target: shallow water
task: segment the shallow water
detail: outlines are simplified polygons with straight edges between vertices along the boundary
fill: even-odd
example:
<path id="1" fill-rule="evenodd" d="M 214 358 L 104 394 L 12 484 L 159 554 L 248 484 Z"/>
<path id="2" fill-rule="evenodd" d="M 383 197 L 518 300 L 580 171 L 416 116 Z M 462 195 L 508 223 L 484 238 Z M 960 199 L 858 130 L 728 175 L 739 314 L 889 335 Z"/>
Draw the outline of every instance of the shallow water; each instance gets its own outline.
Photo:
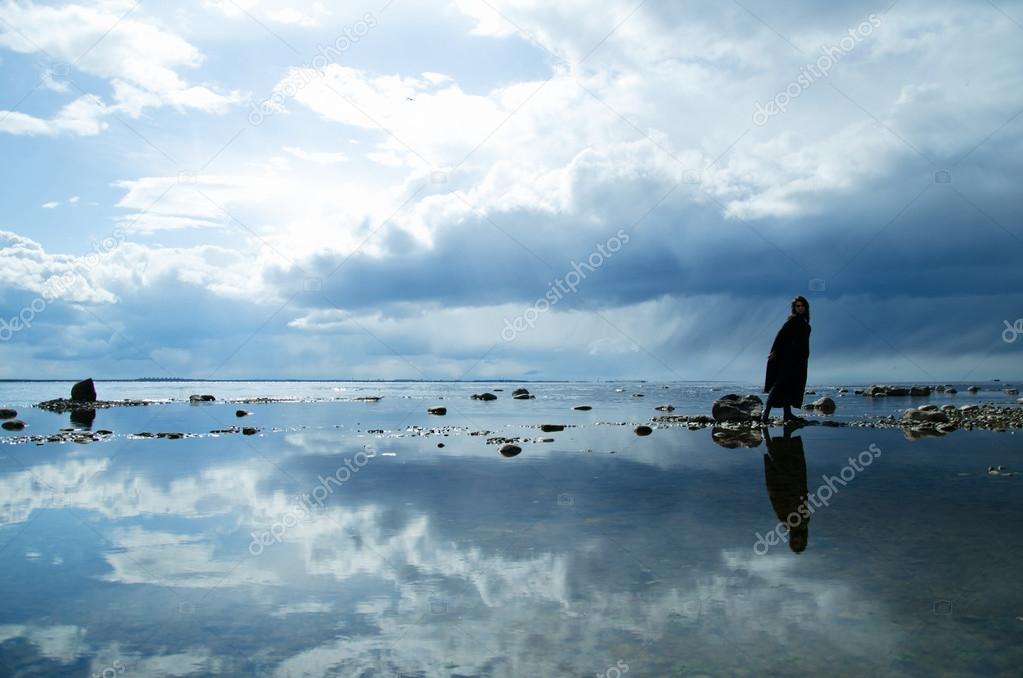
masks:
<path id="1" fill-rule="evenodd" d="M 989 465 L 1023 471 L 1019 435 L 974 431 L 910 443 L 896 430 L 809 427 L 750 450 L 715 446 L 709 429 L 666 428 L 638 438 L 630 425 L 649 421 L 655 405 L 671 401 L 680 413 L 704 413 L 722 392 L 750 390 L 732 385 L 529 384 L 537 400 L 511 401 L 512 384 L 100 384 L 100 398 L 187 398 L 188 393 L 214 393 L 220 398 L 266 395 L 314 398 L 314 402 L 241 405 L 174 403 L 99 411 L 93 427 L 115 431 L 106 443 L 0 445 L 0 673 L 7 675 L 551 676 L 842 675 L 1018 675 L 1023 660 L 1022 475 L 989 476 Z M 805 552 L 757 541 L 776 527 L 788 490 L 802 486 L 823 499 L 823 476 L 838 476 L 831 494 L 810 516 Z M 67 384 L 3 384 L 0 404 L 16 404 L 31 433 L 50 433 L 68 424 L 68 417 L 23 407 L 67 392 Z M 839 417 L 910 405 L 849 396 L 839 401 Z M 990 402 L 1002 397 L 994 383 L 986 393 L 933 397 L 927 402 Z M 487 437 L 525 437 L 520 455 L 505 459 Z M 176 430 L 206 436 L 179 440 L 134 439 L 127 433 Z M 209 430 L 242 424 L 261 428 L 258 435 L 208 435 Z M 468 393 L 504 388 L 495 402 L 469 401 Z M 564 432 L 540 433 L 541 423 L 569 424 Z M 446 405 L 447 417 L 426 415 L 429 405 Z M 380 402 L 336 400 L 374 394 Z M 859 471 L 844 471 L 863 452 Z M 595 406 L 589 413 L 569 409 L 583 403 Z M 254 414 L 237 420 L 238 406 Z"/>

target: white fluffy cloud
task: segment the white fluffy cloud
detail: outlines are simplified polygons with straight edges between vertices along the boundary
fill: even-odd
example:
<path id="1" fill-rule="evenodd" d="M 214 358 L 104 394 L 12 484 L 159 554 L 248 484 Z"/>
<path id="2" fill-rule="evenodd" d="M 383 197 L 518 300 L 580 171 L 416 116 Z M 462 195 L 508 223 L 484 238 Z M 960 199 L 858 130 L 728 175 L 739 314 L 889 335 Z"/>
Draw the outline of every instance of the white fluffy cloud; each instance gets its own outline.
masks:
<path id="1" fill-rule="evenodd" d="M 238 91 L 218 91 L 211 86 L 190 84 L 178 73 L 178 69 L 196 69 L 202 62 L 202 56 L 197 48 L 181 37 L 148 19 L 135 17 L 142 12 L 134 3 L 98 2 L 87 4 L 69 4 L 58 7 L 36 4 L 30 1 L 10 0 L 0 6 L 0 47 L 26 54 L 33 54 L 52 62 L 44 67 L 44 83 L 58 91 L 81 90 L 74 82 L 76 71 L 107 79 L 113 88 L 113 104 L 106 105 L 95 95 L 82 96 L 70 104 L 48 125 L 39 119 L 13 113 L 7 117 L 15 122 L 0 126 L 0 130 L 18 133 L 49 134 L 60 132 L 96 135 L 102 128 L 96 119 L 104 112 L 124 112 L 136 118 L 146 107 L 167 106 L 221 114 L 242 99 Z M 55 78 L 55 69 L 64 74 Z"/>

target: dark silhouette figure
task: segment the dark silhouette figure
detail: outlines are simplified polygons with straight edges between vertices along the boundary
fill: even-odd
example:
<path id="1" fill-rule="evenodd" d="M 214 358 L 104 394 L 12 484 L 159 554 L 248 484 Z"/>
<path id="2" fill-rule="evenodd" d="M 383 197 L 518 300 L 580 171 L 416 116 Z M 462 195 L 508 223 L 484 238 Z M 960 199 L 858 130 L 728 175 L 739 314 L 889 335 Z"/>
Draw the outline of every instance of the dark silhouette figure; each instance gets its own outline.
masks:
<path id="1" fill-rule="evenodd" d="M 771 407 L 780 406 L 784 408 L 784 421 L 802 421 L 791 413 L 791 407 L 802 408 L 807 376 L 807 369 L 809 353 L 810 319 L 810 310 L 808 301 L 803 296 L 796 296 L 791 303 L 791 313 L 777 334 L 768 357 L 764 390 L 768 395 L 762 418 L 766 424 L 769 420 Z"/>
<path id="2" fill-rule="evenodd" d="M 792 427 L 785 427 L 783 439 L 771 438 L 770 433 L 765 431 L 767 450 L 764 456 L 765 481 L 772 506 L 779 520 L 786 525 L 789 535 L 789 546 L 794 553 L 801 553 L 806 549 L 808 541 L 808 525 L 811 513 L 807 500 L 808 492 L 805 458 L 802 437 L 791 437 Z"/>

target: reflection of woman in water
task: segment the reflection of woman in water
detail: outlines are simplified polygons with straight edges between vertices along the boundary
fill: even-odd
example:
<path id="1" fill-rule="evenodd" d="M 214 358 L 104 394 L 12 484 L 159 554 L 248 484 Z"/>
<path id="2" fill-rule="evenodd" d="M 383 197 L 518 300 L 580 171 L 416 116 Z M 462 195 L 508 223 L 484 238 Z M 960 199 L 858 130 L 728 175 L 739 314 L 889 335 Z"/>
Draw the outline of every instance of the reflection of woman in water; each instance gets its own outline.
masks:
<path id="1" fill-rule="evenodd" d="M 791 429 L 786 428 L 782 439 L 773 439 L 767 431 L 766 436 L 767 452 L 764 456 L 765 480 L 772 507 L 779 520 L 787 526 L 789 534 L 789 546 L 794 553 L 801 553 L 806 549 L 808 541 L 808 525 L 810 517 L 810 510 L 807 500 L 808 493 L 803 442 L 801 436 L 791 437 Z"/>
<path id="2" fill-rule="evenodd" d="M 792 414 L 791 407 L 801 408 L 807 379 L 807 368 L 809 352 L 810 312 L 808 301 L 803 296 L 796 296 L 791 303 L 791 314 L 777 334 L 768 357 L 764 390 L 768 395 L 762 418 L 763 423 L 769 423 L 771 407 L 783 406 L 784 422 L 797 422 L 802 420 Z"/>

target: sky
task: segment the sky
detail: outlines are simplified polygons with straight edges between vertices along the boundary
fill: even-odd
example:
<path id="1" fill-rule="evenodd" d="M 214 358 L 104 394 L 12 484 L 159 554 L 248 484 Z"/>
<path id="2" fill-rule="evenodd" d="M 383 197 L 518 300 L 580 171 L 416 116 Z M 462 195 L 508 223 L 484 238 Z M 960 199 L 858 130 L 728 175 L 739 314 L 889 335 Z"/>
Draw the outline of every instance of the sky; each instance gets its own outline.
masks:
<path id="1" fill-rule="evenodd" d="M 1023 147 L 1023 2 L 718 2 L 475 0 L 308 2 L 301 0 L 86 0 L 71 2 L 0 1 L 0 378 L 644 379 L 760 381 L 770 344 L 795 294 L 811 303 L 810 383 L 1010 380 L 1023 378 L 1023 221 L 1018 183 Z"/>

